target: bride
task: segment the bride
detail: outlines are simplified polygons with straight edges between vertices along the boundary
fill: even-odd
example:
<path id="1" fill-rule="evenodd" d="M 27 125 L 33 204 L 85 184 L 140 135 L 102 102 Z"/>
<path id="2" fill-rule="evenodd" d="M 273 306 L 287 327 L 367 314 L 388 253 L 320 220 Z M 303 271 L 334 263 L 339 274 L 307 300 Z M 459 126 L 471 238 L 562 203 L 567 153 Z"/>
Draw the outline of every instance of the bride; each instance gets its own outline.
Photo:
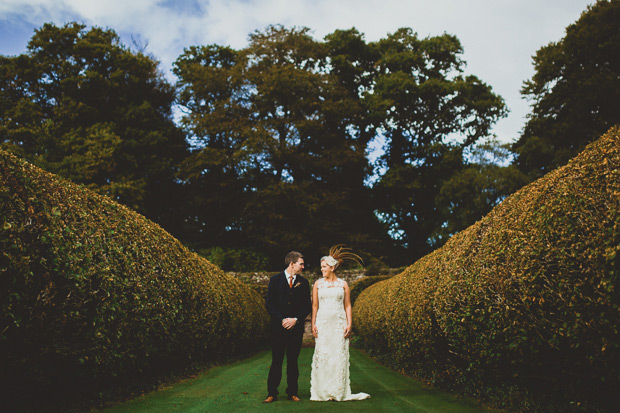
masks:
<path id="1" fill-rule="evenodd" d="M 351 394 L 349 374 L 349 338 L 351 334 L 352 318 L 349 287 L 345 281 L 337 278 L 334 272 L 344 259 L 351 259 L 359 263 L 360 257 L 337 245 L 330 249 L 329 255 L 321 258 L 321 270 L 323 277 L 314 283 L 312 297 L 312 332 L 315 339 L 315 349 L 312 362 L 310 400 L 317 401 L 336 400 L 334 401 L 361 400 L 371 397 L 365 393 Z"/>

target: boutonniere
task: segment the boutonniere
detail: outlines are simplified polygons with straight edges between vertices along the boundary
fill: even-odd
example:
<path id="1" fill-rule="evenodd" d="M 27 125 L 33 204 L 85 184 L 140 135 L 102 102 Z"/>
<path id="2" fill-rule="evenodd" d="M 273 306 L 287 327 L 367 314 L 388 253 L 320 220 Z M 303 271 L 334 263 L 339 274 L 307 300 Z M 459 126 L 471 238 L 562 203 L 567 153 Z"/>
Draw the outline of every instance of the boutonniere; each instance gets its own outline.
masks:
<path id="1" fill-rule="evenodd" d="M 299 283 L 295 284 L 296 285 L 292 288 L 296 288 L 302 284 L 300 283 Z"/>

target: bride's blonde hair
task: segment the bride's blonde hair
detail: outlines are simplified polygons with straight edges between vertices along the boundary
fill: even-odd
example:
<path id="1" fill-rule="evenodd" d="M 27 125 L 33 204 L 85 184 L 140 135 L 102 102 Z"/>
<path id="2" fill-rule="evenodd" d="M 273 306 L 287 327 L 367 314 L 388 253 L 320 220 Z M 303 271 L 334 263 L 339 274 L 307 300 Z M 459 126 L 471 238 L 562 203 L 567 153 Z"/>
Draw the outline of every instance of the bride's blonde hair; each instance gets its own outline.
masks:
<path id="1" fill-rule="evenodd" d="M 346 248 L 343 244 L 337 244 L 330 248 L 328 256 L 323 256 L 320 261 L 324 261 L 335 269 L 342 264 L 344 260 L 350 260 L 355 262 L 363 266 L 363 261 L 359 255 L 352 253 L 350 248 Z"/>

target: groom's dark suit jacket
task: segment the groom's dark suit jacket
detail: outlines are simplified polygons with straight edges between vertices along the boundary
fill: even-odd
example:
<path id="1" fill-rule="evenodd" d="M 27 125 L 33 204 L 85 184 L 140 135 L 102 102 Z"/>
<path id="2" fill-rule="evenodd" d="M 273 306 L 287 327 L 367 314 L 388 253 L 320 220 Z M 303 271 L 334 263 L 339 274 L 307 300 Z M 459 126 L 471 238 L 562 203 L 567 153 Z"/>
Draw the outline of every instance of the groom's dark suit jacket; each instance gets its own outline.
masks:
<path id="1" fill-rule="evenodd" d="M 269 284 L 265 303 L 267 310 L 271 316 L 272 324 L 272 328 L 277 329 L 283 329 L 281 323 L 284 318 L 294 317 L 297 318 L 297 323 L 293 329 L 303 329 L 305 317 L 311 312 L 311 304 L 309 283 L 306 279 L 299 275 L 296 276 L 293 288 L 290 288 L 284 272 L 282 272 L 271 277 Z"/>

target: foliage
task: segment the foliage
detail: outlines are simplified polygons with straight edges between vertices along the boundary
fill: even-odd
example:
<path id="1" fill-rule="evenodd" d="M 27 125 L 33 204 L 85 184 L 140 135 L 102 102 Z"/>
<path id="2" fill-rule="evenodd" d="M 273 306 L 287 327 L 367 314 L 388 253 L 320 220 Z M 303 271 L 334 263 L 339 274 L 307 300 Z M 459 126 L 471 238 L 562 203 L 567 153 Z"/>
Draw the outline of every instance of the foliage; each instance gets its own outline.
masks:
<path id="1" fill-rule="evenodd" d="M 421 39 L 409 29 L 401 29 L 372 45 L 377 49 L 376 72 L 372 92 L 365 93 L 363 102 L 371 116 L 374 125 L 386 138 L 385 153 L 379 160 L 379 167 L 385 171 L 373 188 L 373 193 L 379 214 L 390 226 L 392 233 L 417 258 L 435 247 L 430 239 L 444 223 L 437 211 L 436 199 L 442 184 L 464 168 L 463 150 L 488 134 L 493 123 L 506 114 L 503 100 L 492 92 L 491 88 L 473 75 L 463 76 L 462 46 L 457 38 L 447 34 Z M 453 142 L 456 136 L 460 143 Z"/>
<path id="2" fill-rule="evenodd" d="M 381 275 L 377 276 L 367 276 L 356 281 L 351 284 L 350 289 L 350 295 L 351 305 L 353 305 L 358 297 L 361 293 L 363 291 L 370 286 L 378 282 L 383 281 L 392 277 L 392 275 Z"/>
<path id="3" fill-rule="evenodd" d="M 46 24 L 36 31 L 29 43 L 27 53 L 12 57 L 0 57 L 0 146 L 47 170 L 108 196 L 144 214 L 170 230 L 179 231 L 181 215 L 178 206 L 181 189 L 175 177 L 178 165 L 186 155 L 185 136 L 173 121 L 171 108 L 175 98 L 174 89 L 158 70 L 158 63 L 148 56 L 125 48 L 114 31 L 97 28 L 86 29 L 84 25 L 73 23 L 62 27 Z"/>
<path id="4" fill-rule="evenodd" d="M 195 137 L 192 155 L 183 164 L 182 175 L 189 186 L 206 190 L 194 192 L 195 213 L 204 237 L 196 243 L 256 249 L 267 254 L 271 268 L 276 268 L 284 254 L 282 244 L 301 251 L 322 250 L 337 241 L 324 239 L 326 232 L 359 250 L 380 250 L 382 240 L 390 242 L 385 230 L 364 201 L 370 194 L 363 181 L 370 169 L 365 152 L 365 142 L 349 125 L 361 110 L 359 99 L 348 92 L 328 67 L 328 48 L 310 37 L 306 28 L 287 29 L 280 26 L 270 26 L 265 31 L 252 33 L 249 46 L 239 51 L 215 45 L 188 47 L 176 61 L 174 71 L 178 77 L 179 101 L 187 110 L 182 122 L 190 135 Z"/>
<path id="5" fill-rule="evenodd" d="M 397 269 L 391 268 L 381 259 L 382 257 L 378 258 L 373 256 L 364 257 L 364 263 L 363 267 L 365 276 L 373 276 L 381 274 L 401 272 Z"/>
<path id="6" fill-rule="evenodd" d="M 359 296 L 354 307 L 355 327 L 371 351 L 384 354 L 399 368 L 430 382 L 516 409 L 549 411 L 590 410 L 613 410 L 620 403 L 617 390 L 620 385 L 620 337 L 618 327 L 618 310 L 620 303 L 620 128 L 615 127 L 566 165 L 530 184 L 505 200 L 481 220 L 453 237 L 441 248 L 417 261 L 398 276 L 370 287 Z"/>
<path id="7" fill-rule="evenodd" d="M 501 166 L 508 163 L 512 155 L 507 144 L 501 145 L 494 139 L 487 139 L 473 146 L 468 156 L 471 161 L 455 171 L 452 176 L 443 182 L 434 201 L 437 216 L 442 224 L 434 230 L 429 243 L 434 246 L 440 246 L 452 236 L 458 232 L 465 229 L 482 217 L 507 197 L 528 182 L 528 178 L 513 165 Z"/>
<path id="8" fill-rule="evenodd" d="M 216 360 L 225 355 L 234 354 L 251 349 L 265 338 L 268 319 L 261 297 L 241 282 L 227 275 L 206 260 L 189 251 L 157 225 L 118 203 L 41 170 L 2 151 L 0 157 L 0 344 L 1 381 L 4 404 L 39 403 L 47 409 L 56 402 L 67 403 L 128 386 L 141 381 L 152 381 L 160 374 L 184 368 L 193 363 Z"/>
<path id="9" fill-rule="evenodd" d="M 74 23 L 59 27 L 47 23 L 31 38 L 27 53 L 13 57 L 0 57 L 0 146 L 52 172 L 107 195 L 154 220 L 194 249 L 256 250 L 267 257 L 270 271 L 279 267 L 283 255 L 293 248 L 311 255 L 342 242 L 360 253 L 377 257 L 390 266 L 407 265 L 399 257 L 417 257 L 442 244 L 451 235 L 474 221 L 520 185 L 514 168 L 474 165 L 465 159 L 473 144 L 488 133 L 490 126 L 506 112 L 502 99 L 477 77 L 462 75 L 461 44 L 455 36 L 445 35 L 421 39 L 410 29 L 400 29 L 377 42 L 366 42 L 357 29 L 337 30 L 320 41 L 313 39 L 308 28 L 273 26 L 251 33 L 247 47 L 238 50 L 218 45 L 190 46 L 177 58 L 173 69 L 179 80 L 175 88 L 166 82 L 153 58 L 124 48 L 115 32 Z M 385 155 L 372 165 L 368 155 L 380 137 L 386 138 Z M 174 124 L 171 109 L 176 95 L 181 111 L 180 128 Z M 464 192 L 463 181 L 473 190 Z"/>
<path id="10" fill-rule="evenodd" d="M 516 162 L 520 169 L 535 178 L 565 163 L 583 149 L 587 143 L 591 142 L 611 127 L 620 123 L 620 2 L 600 0 L 588 8 L 575 23 L 567 27 L 565 36 L 559 42 L 552 42 L 538 50 L 533 59 L 535 73 L 532 78 L 524 83 L 521 94 L 532 100 L 532 111 L 519 139 L 513 146 L 518 155 Z"/>
<path id="11" fill-rule="evenodd" d="M 267 258 L 262 254 L 252 250 L 236 249 L 224 249 L 220 247 L 214 247 L 214 248 L 199 250 L 199 255 L 203 256 L 213 264 L 225 271 L 245 272 L 254 271 L 264 271 L 268 262 Z"/>
<path id="12" fill-rule="evenodd" d="M 491 124 L 505 113 L 503 101 L 475 76 L 462 76 L 461 48 L 457 38 L 447 35 L 420 40 L 410 29 L 401 29 L 378 42 L 366 42 L 357 30 L 335 31 L 321 42 L 310 38 L 309 29 L 271 26 L 264 31 L 251 34 L 249 46 L 239 51 L 216 45 L 187 48 L 175 63 L 180 102 L 187 110 L 182 122 L 195 144 L 191 155 L 181 169 L 188 185 L 210 190 L 196 193 L 194 215 L 203 229 L 203 243 L 251 247 L 267 253 L 273 265 L 281 259 L 283 243 L 305 251 L 317 251 L 341 242 L 376 256 L 391 256 L 400 248 L 388 235 L 388 223 L 404 233 L 403 244 L 417 255 L 428 249 L 427 242 L 443 221 L 436 219 L 434 202 L 441 184 L 463 167 L 463 147 L 444 142 L 448 136 L 461 135 L 466 146 L 487 135 Z M 386 155 L 377 165 L 370 165 L 366 155 L 371 141 L 379 133 L 387 138 Z M 373 172 L 372 166 L 388 171 L 372 190 L 365 184 Z"/>
<path id="13" fill-rule="evenodd" d="M 266 300 L 267 290 L 268 292 L 268 286 L 267 286 L 260 284 L 248 284 L 249 287 L 255 291 L 261 296 L 263 300 Z"/>

